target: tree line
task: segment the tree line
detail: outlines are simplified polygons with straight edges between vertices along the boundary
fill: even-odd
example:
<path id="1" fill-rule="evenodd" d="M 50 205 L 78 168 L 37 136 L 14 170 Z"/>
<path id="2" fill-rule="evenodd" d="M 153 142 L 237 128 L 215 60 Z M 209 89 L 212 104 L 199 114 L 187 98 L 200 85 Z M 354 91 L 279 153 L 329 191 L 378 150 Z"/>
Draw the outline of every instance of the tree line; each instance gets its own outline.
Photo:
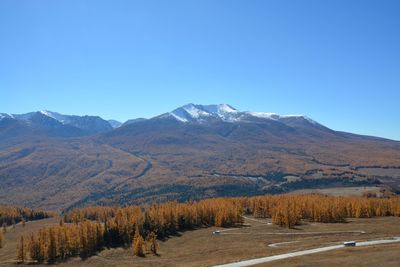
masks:
<path id="1" fill-rule="evenodd" d="M 42 219 L 47 218 L 53 216 L 53 214 L 52 213 L 41 210 L 34 210 L 29 208 L 25 208 L 8 206 L 0 206 L 0 225 L 3 226 L 9 226 L 18 223 L 22 221 L 29 221 Z"/>
<path id="2" fill-rule="evenodd" d="M 51 263 L 64 260 L 70 257 L 79 256 L 85 259 L 106 247 L 131 247 L 133 255 L 144 256 L 147 252 L 157 254 L 158 246 L 157 239 L 162 239 L 182 231 L 199 227 L 219 226 L 228 227 L 243 223 L 243 211 L 238 202 L 231 199 L 224 199 L 220 198 L 188 203 L 171 202 L 143 207 L 138 206 L 116 207 L 91 207 L 73 210 L 65 215 L 59 225 L 45 228 L 30 236 L 22 236 L 19 242 L 17 257 L 20 262 L 33 261 L 39 263 Z"/>
<path id="3" fill-rule="evenodd" d="M 4 247 L 3 246 L 4 240 L 4 235 L 7 231 L 7 226 L 14 225 L 22 221 L 24 227 L 26 221 L 38 220 L 50 217 L 55 214 L 47 212 L 40 210 L 34 210 L 29 208 L 25 208 L 8 206 L 0 206 L 0 224 L 1 228 L 0 233 L 0 248 Z"/>
<path id="4" fill-rule="evenodd" d="M 39 262 L 46 262 L 51 263 L 75 256 L 88 257 L 92 255 L 106 247 L 131 247 L 133 255 L 144 256 L 148 253 L 157 254 L 158 244 L 156 239 L 163 239 L 178 232 L 208 226 L 228 227 L 237 226 L 243 224 L 243 215 L 247 214 L 259 218 L 271 218 L 273 223 L 285 227 L 291 227 L 300 224 L 302 220 L 327 223 L 344 222 L 348 217 L 359 218 L 366 218 L 378 216 L 400 216 L 400 198 L 396 197 L 384 199 L 359 197 L 337 197 L 312 194 L 306 195 L 273 195 L 249 197 L 227 198 L 217 198 L 185 203 L 170 202 L 146 206 L 106 207 L 97 206 L 75 209 L 65 214 L 59 225 L 43 229 L 37 233 L 30 236 L 21 237 L 18 253 L 18 260 L 23 261 L 30 259 Z"/>
<path id="5" fill-rule="evenodd" d="M 386 216 L 400 216 L 400 197 L 383 198 L 347 197 L 338 197 L 315 194 L 308 194 L 306 195 L 275 195 L 251 197 L 243 199 L 243 206 L 248 214 L 252 214 L 256 218 L 272 218 L 273 223 L 285 227 L 290 227 L 300 224 L 301 220 L 307 220 L 313 222 L 332 223 L 343 222 L 348 218 L 366 218 Z"/>

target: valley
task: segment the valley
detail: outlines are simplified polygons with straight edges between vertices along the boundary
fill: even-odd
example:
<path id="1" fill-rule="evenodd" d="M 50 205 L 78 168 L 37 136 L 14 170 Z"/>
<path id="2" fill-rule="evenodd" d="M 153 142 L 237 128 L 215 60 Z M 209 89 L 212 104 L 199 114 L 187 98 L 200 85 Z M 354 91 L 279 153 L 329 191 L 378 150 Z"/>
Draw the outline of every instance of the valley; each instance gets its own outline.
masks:
<path id="1" fill-rule="evenodd" d="M 399 191 L 400 167 L 400 142 L 384 139 L 334 131 L 304 116 L 299 115 L 283 116 L 271 113 L 241 112 L 228 105 L 197 105 L 189 104 L 172 111 L 150 119 L 137 119 L 113 128 L 106 120 L 91 116 L 69 116 L 47 111 L 20 115 L 3 115 L 0 123 L 0 204 L 10 203 L 60 211 L 91 204 L 136 204 L 176 200 L 180 201 L 195 200 L 209 197 L 255 195 L 270 193 L 287 193 L 295 190 L 346 187 L 378 187 L 395 193 Z M 83 130 L 81 137 L 75 134 Z"/>
<path id="2" fill-rule="evenodd" d="M 36 0 L 0 1 L 0 267 L 326 267 L 400 267 L 400 4 L 400 0 L 334 1 L 258 0 L 254 1 L 204 0 L 184 1 Z"/>
<path id="3" fill-rule="evenodd" d="M 385 250 L 385 267 L 399 261 L 396 252 L 400 245 L 396 243 L 352 248 L 342 247 L 343 242 L 351 240 L 365 244 L 372 240 L 390 240 L 399 236 L 397 227 L 400 211 L 397 207 L 400 173 L 400 142 L 396 141 L 334 131 L 304 116 L 297 115 L 283 116 L 271 113 L 241 112 L 228 105 L 212 105 L 206 106 L 190 104 L 153 118 L 132 120 L 124 124 L 114 123 L 91 116 L 70 116 L 48 111 L 16 115 L 1 115 L 0 124 L 0 204 L 38 208 L 54 212 L 52 218 L 21 223 L 9 227 L 3 238 L 3 246 L 0 250 L 0 266 L 14 266 L 17 262 L 16 251 L 21 255 L 21 236 L 25 236 L 26 262 L 40 265 L 55 263 L 60 266 L 212 266 L 280 255 L 296 252 L 298 257 L 261 263 L 261 266 L 309 265 L 330 262 L 339 255 L 348 258 L 341 266 L 353 266 L 357 259 L 363 266 L 375 266 L 377 261 L 370 256 Z M 325 251 L 332 246 L 335 250 L 300 256 L 303 252 L 320 248 Z M 138 247 L 144 249 L 143 256 L 133 256 L 133 247 L 142 242 Z M 152 252 L 149 246 L 157 243 L 157 253 Z"/>

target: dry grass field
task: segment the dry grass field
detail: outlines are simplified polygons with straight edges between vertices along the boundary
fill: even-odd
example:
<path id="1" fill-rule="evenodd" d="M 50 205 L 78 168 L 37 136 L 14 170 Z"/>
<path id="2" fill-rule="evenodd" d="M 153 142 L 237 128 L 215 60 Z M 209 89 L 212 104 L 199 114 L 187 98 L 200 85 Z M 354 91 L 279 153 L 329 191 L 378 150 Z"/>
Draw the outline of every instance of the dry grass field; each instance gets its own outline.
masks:
<path id="1" fill-rule="evenodd" d="M 373 192 L 377 194 L 379 197 L 381 188 L 377 186 L 359 186 L 357 187 L 340 187 L 326 188 L 308 189 L 304 189 L 296 190 L 289 193 L 292 194 L 308 194 L 312 193 L 328 195 L 333 196 L 362 196 L 364 192 L 365 193 L 368 192 Z"/>
<path id="2" fill-rule="evenodd" d="M 246 226 L 239 229 L 206 228 L 185 232 L 159 243 L 159 256 L 148 254 L 143 258 L 131 256 L 131 249 L 105 249 L 97 255 L 85 260 L 75 258 L 56 265 L 59 266 L 209 266 L 267 256 L 342 243 L 344 241 L 352 240 L 361 241 L 388 237 L 399 236 L 400 217 L 382 217 L 370 219 L 349 219 L 347 223 L 326 224 L 316 223 L 305 223 L 295 229 L 287 229 L 268 224 L 269 220 L 246 218 Z M 268 263 L 261 266 L 397 266 L 400 261 L 399 249 L 400 244 L 392 244 L 358 248 L 345 248 L 329 252 L 321 253 Z M 7 232 L 4 246 L 0 251 L 0 266 L 15 266 L 16 244 L 20 234 L 35 231 L 43 226 L 58 223 L 58 217 L 39 221 L 28 222 L 24 228 L 20 224 Z M 212 234 L 217 230 L 222 230 L 221 234 Z M 271 247 L 270 244 L 288 242 Z M 357 231 L 366 231 L 361 234 Z"/>

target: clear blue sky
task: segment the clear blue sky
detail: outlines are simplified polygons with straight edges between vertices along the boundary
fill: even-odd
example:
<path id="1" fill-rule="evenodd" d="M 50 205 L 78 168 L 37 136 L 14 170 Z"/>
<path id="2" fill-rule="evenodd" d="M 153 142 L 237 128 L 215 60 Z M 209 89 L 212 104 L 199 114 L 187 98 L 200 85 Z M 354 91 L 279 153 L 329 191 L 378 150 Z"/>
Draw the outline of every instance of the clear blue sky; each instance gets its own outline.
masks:
<path id="1" fill-rule="evenodd" d="M 228 103 L 241 110 L 264 111 L 286 114 L 304 114 L 334 129 L 379 136 L 400 140 L 400 0 L 378 0 L 314 0 L 239 1 L 233 0 L 164 1 L 74 0 L 0 0 L 0 112 L 17 113 L 46 109 L 68 114 L 90 114 L 123 121 L 130 118 L 154 116 L 190 102 L 203 104 Z"/>

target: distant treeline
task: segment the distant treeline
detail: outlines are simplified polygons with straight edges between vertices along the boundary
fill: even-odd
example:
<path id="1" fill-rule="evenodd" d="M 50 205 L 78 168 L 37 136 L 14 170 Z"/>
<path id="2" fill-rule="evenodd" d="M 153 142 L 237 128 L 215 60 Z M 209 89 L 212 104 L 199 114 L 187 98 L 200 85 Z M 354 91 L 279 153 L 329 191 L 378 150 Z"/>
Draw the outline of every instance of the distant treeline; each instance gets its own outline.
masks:
<path id="1" fill-rule="evenodd" d="M 301 220 L 307 220 L 313 222 L 332 223 L 339 222 L 343 222 L 348 218 L 366 218 L 388 216 L 400 216 L 400 197 L 384 198 L 348 197 L 337 197 L 314 194 L 306 195 L 283 195 L 259 196 L 242 199 L 242 203 L 246 213 L 251 214 L 255 217 L 262 218 L 271 218 L 274 224 L 286 227 L 290 227 L 300 224 Z"/>
<path id="2" fill-rule="evenodd" d="M 157 246 L 155 238 L 162 239 L 185 230 L 211 226 L 226 227 L 242 225 L 244 214 L 252 215 L 259 218 L 272 218 L 272 223 L 286 227 L 291 227 L 300 224 L 302 220 L 317 222 L 344 222 L 348 217 L 365 218 L 380 216 L 400 216 L 400 198 L 396 197 L 384 199 L 359 197 L 332 197 L 313 194 L 309 195 L 283 195 L 208 199 L 196 202 L 182 203 L 171 202 L 143 207 L 138 206 L 118 207 L 90 207 L 72 210 L 66 214 L 58 226 L 43 229 L 39 232 L 29 237 L 21 237 L 18 255 L 20 260 L 24 260 L 27 256 L 37 262 L 53 262 L 75 256 L 87 257 L 94 254 L 105 247 L 132 246 L 133 254 L 140 256 L 144 256 L 145 247 L 150 244 L 150 250 L 155 254 Z"/>
<path id="3" fill-rule="evenodd" d="M 40 210 L 34 210 L 29 208 L 25 208 L 6 206 L 0 206 L 0 226 L 7 226 L 15 224 L 22 221 L 29 221 L 42 219 L 47 218 L 52 216 L 52 213 L 47 212 Z"/>

